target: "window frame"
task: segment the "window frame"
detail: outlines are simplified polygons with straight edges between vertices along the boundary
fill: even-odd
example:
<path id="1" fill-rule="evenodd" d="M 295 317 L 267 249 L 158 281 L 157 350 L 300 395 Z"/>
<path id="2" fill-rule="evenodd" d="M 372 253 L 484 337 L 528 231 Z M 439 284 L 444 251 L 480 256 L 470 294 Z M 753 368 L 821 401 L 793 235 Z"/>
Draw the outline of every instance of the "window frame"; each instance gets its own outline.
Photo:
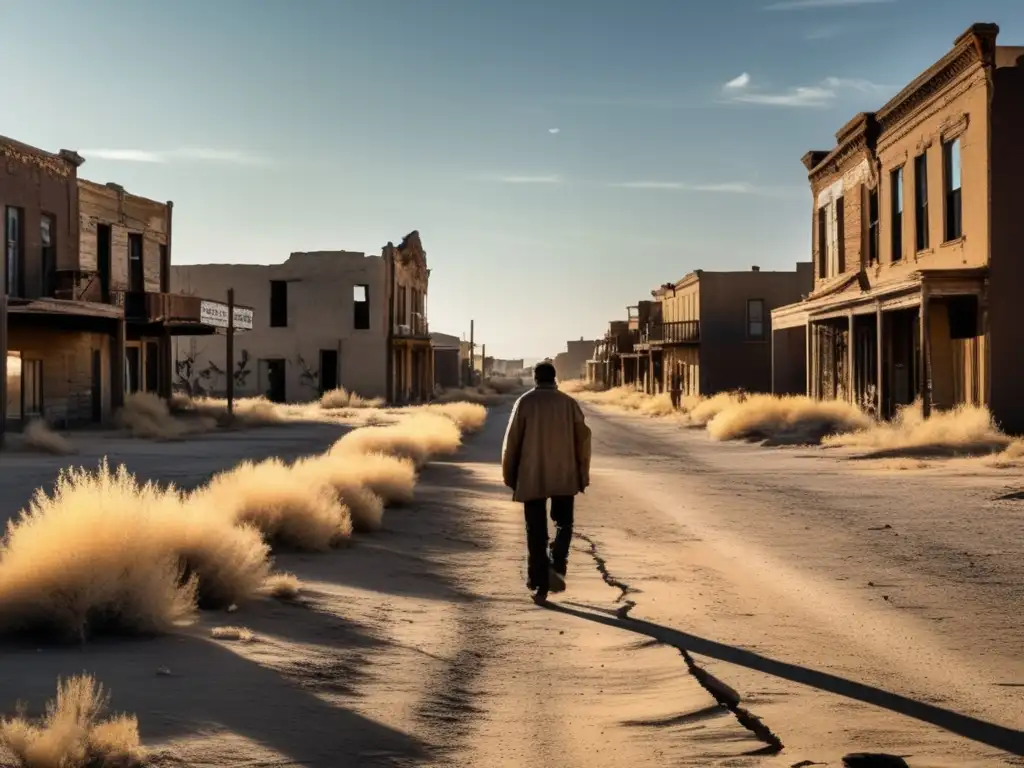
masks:
<path id="1" fill-rule="evenodd" d="M 890 262 L 901 262 L 904 257 L 904 240 L 903 236 L 905 205 L 905 182 L 904 165 L 901 164 L 890 171 L 889 177 L 890 189 L 890 245 L 891 249 Z"/>
<path id="2" fill-rule="evenodd" d="M 760 342 L 767 340 L 767 324 L 765 318 L 767 307 L 765 300 L 762 298 L 748 298 L 746 301 L 746 324 L 745 328 L 747 341 L 755 341 Z M 759 310 L 760 318 L 756 320 L 753 319 L 752 306 L 759 305 Z M 760 327 L 759 333 L 753 333 L 752 328 L 754 323 L 758 323 Z"/>
<path id="3" fill-rule="evenodd" d="M 914 158 L 914 170 L 915 248 L 917 253 L 927 251 L 930 245 L 929 209 L 927 149 Z"/>
<path id="4" fill-rule="evenodd" d="M 962 202 L 962 145 L 960 135 L 942 142 L 943 174 L 943 243 L 959 240 L 963 235 Z M 954 174 L 956 178 L 956 187 L 952 186 Z"/>

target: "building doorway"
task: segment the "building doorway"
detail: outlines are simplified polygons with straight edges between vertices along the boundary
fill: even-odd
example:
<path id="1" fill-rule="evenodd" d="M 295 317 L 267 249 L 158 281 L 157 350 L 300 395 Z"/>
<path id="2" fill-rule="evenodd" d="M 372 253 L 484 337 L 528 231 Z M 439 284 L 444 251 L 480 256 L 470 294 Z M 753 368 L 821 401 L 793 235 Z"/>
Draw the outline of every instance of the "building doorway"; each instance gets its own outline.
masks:
<path id="1" fill-rule="evenodd" d="M 339 380 L 339 358 L 337 350 L 329 349 L 321 349 L 319 355 L 319 374 L 320 394 L 331 391 L 338 388 Z"/>
<path id="2" fill-rule="evenodd" d="M 259 359 L 258 372 L 260 390 L 270 402 L 281 403 L 286 402 L 286 360 L 279 358 Z"/>
<path id="3" fill-rule="evenodd" d="M 126 394 L 133 394 L 140 391 L 141 387 L 142 359 L 142 348 L 137 344 L 126 347 L 125 384 L 126 390 Z"/>

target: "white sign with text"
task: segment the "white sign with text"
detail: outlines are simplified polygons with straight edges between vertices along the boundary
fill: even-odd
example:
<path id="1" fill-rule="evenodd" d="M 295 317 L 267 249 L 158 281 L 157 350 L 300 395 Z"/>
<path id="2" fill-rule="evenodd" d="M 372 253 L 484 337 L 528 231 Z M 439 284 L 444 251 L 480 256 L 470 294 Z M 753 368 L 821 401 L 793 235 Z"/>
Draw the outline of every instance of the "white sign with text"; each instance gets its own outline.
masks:
<path id="1" fill-rule="evenodd" d="M 228 328 L 228 305 L 220 302 L 202 300 L 200 307 L 200 323 L 219 328 Z M 234 329 L 239 330 L 251 330 L 253 326 L 253 319 L 254 313 L 252 309 L 235 306 L 234 311 Z"/>

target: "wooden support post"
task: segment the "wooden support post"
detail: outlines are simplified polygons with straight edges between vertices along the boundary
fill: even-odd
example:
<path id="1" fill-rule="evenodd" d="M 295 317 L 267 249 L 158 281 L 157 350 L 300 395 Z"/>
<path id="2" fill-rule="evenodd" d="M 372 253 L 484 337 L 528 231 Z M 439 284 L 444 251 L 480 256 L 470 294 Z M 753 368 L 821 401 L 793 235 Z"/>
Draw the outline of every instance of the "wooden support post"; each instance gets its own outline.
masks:
<path id="1" fill-rule="evenodd" d="M 470 330 L 470 340 L 469 381 L 465 384 L 468 386 L 473 386 L 475 375 L 475 353 L 474 330 L 474 321 L 471 319 Z"/>
<path id="2" fill-rule="evenodd" d="M 116 412 L 116 410 L 123 407 L 125 402 L 126 379 L 126 321 L 124 317 L 119 317 L 116 322 L 116 326 L 111 346 L 111 410 Z"/>
<path id="3" fill-rule="evenodd" d="M 847 315 L 848 334 L 847 347 L 847 371 L 846 375 L 847 385 L 847 398 L 850 403 L 857 404 L 855 367 L 856 363 L 855 324 L 855 318 L 851 309 Z"/>
<path id="4" fill-rule="evenodd" d="M 880 304 L 876 308 L 876 418 L 880 420 L 886 418 L 884 404 L 885 402 L 883 388 L 884 377 L 883 373 L 884 369 L 884 317 Z"/>
<path id="5" fill-rule="evenodd" d="M 814 359 L 812 343 L 812 332 L 813 326 L 808 316 L 805 326 L 805 394 L 812 399 L 815 395 L 813 388 L 813 378 L 812 373 L 814 365 Z"/>
<path id="6" fill-rule="evenodd" d="M 235 299 L 234 288 L 227 290 L 228 320 L 226 342 L 226 379 L 227 412 L 230 419 L 233 415 L 234 391 L 234 313 Z"/>
<path id="7" fill-rule="evenodd" d="M 929 418 L 931 413 L 932 400 L 930 322 L 929 298 L 927 285 L 922 284 L 921 293 L 921 302 L 919 316 L 921 355 L 921 369 L 919 377 L 921 386 L 922 412 L 923 418 Z"/>

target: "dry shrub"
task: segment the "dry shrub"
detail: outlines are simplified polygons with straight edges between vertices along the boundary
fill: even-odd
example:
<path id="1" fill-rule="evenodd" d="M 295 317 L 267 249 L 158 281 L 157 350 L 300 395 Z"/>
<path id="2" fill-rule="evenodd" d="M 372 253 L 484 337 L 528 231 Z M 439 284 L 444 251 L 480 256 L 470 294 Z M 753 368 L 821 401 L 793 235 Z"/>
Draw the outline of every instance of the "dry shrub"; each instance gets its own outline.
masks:
<path id="1" fill-rule="evenodd" d="M 571 379 L 563 382 L 559 382 L 559 387 L 564 393 L 575 395 L 585 395 L 588 393 L 593 393 L 607 391 L 608 388 L 599 382 L 580 379 Z"/>
<path id="2" fill-rule="evenodd" d="M 414 497 L 414 491 L 417 479 L 416 465 L 411 459 L 379 452 L 361 453 L 352 449 L 351 444 L 342 444 L 340 439 L 328 452 L 329 457 L 342 459 L 353 476 L 358 477 L 363 485 L 383 500 L 386 506 L 410 503 Z"/>
<path id="3" fill-rule="evenodd" d="M 301 590 L 301 582 L 294 574 L 288 573 L 274 573 L 266 578 L 260 590 L 263 594 L 282 600 L 291 600 L 297 598 Z"/>
<path id="4" fill-rule="evenodd" d="M 26 449 L 58 455 L 71 455 L 77 453 L 76 447 L 66 438 L 60 434 L 50 429 L 46 422 L 41 419 L 34 419 L 25 428 L 22 439 L 22 444 Z"/>
<path id="5" fill-rule="evenodd" d="M 753 394 L 745 397 L 723 409 L 707 423 L 707 432 L 714 440 L 766 440 L 772 444 L 818 444 L 827 435 L 867 428 L 872 422 L 872 418 L 852 404 L 836 400 L 817 400 L 802 396 L 787 396 L 779 397 L 763 394 Z"/>
<path id="6" fill-rule="evenodd" d="M 457 425 L 449 418 L 440 414 L 422 411 L 394 424 L 377 427 L 364 427 L 345 434 L 331 448 L 331 453 L 381 453 L 411 460 L 417 467 L 421 467 L 429 460 L 437 456 L 455 454 L 461 445 L 461 433 Z"/>
<path id="7" fill-rule="evenodd" d="M 0 719 L 0 741 L 15 757 L 24 768 L 130 768 L 144 764 L 146 754 L 140 743 L 137 718 L 123 714 L 104 719 L 110 697 L 93 677 L 83 674 L 63 681 L 58 679 L 57 698 L 47 703 L 45 714 L 40 722 L 31 722 L 21 711 L 16 717 Z"/>
<path id="8" fill-rule="evenodd" d="M 161 632 L 192 617 L 197 604 L 217 606 L 240 602 L 256 593 L 269 572 L 268 549 L 254 529 L 232 526 L 225 517 L 188 503 L 176 489 L 141 483 L 122 466 L 112 473 L 104 460 L 95 473 L 80 469 L 62 470 L 52 496 L 38 489 L 27 509 L 10 523 L 0 552 L 0 633 L 35 631 L 78 640 L 99 632 Z"/>
<path id="9" fill-rule="evenodd" d="M 899 410 L 892 422 L 868 422 L 861 430 L 830 436 L 824 441 L 826 445 L 851 448 L 867 452 L 866 458 L 935 458 L 983 455 L 1009 451 L 1013 444 L 1011 438 L 1000 432 L 985 407 L 965 405 L 946 411 L 933 411 L 928 419 L 924 419 L 921 403 L 916 402 Z"/>
<path id="10" fill-rule="evenodd" d="M 378 408 L 383 407 L 385 401 L 381 398 L 364 398 L 354 392 L 350 392 L 342 387 L 324 393 L 318 402 L 323 409 L 362 408 Z"/>
<path id="11" fill-rule="evenodd" d="M 216 427 L 216 423 L 213 419 L 201 418 L 186 420 L 178 418 L 171 413 L 168 402 L 150 392 L 136 392 L 127 396 L 123 407 L 117 412 L 116 421 L 121 428 L 127 430 L 133 437 L 158 440 L 179 440 L 190 434 L 210 431 Z"/>
<path id="12" fill-rule="evenodd" d="M 238 626 L 224 626 L 211 629 L 211 636 L 215 639 L 235 641 L 246 643 L 254 642 L 256 636 L 250 629 Z"/>
<path id="13" fill-rule="evenodd" d="M 384 500 L 367 486 L 359 471 L 363 464 L 362 457 L 339 454 L 324 454 L 300 459 L 293 466 L 294 482 L 306 486 L 325 485 L 333 489 L 342 505 L 348 509 L 351 517 L 352 528 L 357 532 L 373 532 L 382 526 Z"/>
<path id="14" fill-rule="evenodd" d="M 736 392 L 722 392 L 707 398 L 695 397 L 688 397 L 684 402 L 686 423 L 695 427 L 704 427 L 722 412 L 738 405 L 744 397 Z"/>
<path id="15" fill-rule="evenodd" d="M 308 476 L 301 483 L 291 467 L 275 457 L 258 462 L 246 461 L 229 470 L 215 475 L 207 486 L 196 490 L 191 496 L 191 502 L 205 504 L 210 511 L 226 516 L 235 525 L 247 523 L 258 529 L 266 540 L 275 546 L 310 551 L 325 551 L 346 541 L 352 533 L 352 523 L 349 511 L 339 500 L 334 490 L 323 482 L 315 482 Z"/>
<path id="16" fill-rule="evenodd" d="M 676 415 L 680 412 L 672 406 L 670 393 L 661 393 L 650 397 L 640 403 L 638 411 L 644 415 L 651 417 L 667 417 Z"/>
<path id="17" fill-rule="evenodd" d="M 171 406 L 174 413 L 198 418 L 207 423 L 240 426 L 257 426 L 279 424 L 287 420 L 282 407 L 261 396 L 253 397 L 237 398 L 233 401 L 231 417 L 228 413 L 226 399 L 207 397 L 192 398 L 182 395 L 172 397 Z"/>
<path id="18" fill-rule="evenodd" d="M 483 406 L 499 406 L 509 402 L 514 399 L 514 395 L 501 394 L 484 386 L 478 387 L 466 387 L 459 389 L 443 389 L 437 392 L 434 397 L 434 403 L 441 404 L 462 402 L 473 403 Z"/>
<path id="19" fill-rule="evenodd" d="M 463 402 L 453 402 L 449 403 L 431 404 L 418 407 L 424 412 L 440 414 L 452 420 L 462 433 L 474 433 L 480 430 L 486 421 L 487 411 L 485 407 L 477 403 Z"/>
<path id="20" fill-rule="evenodd" d="M 484 382 L 485 386 L 492 390 L 499 395 L 506 395 L 520 393 L 525 389 L 521 379 L 516 377 L 491 377 Z"/>

